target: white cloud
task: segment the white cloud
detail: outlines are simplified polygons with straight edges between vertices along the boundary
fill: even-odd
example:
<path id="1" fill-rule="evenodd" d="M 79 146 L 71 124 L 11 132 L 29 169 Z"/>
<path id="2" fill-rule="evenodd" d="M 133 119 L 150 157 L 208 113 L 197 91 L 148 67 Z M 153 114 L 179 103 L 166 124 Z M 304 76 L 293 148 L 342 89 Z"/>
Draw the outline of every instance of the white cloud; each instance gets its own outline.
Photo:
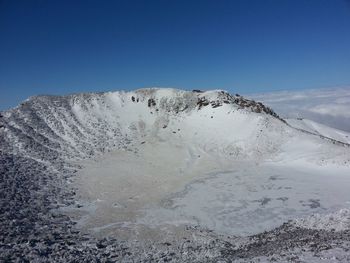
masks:
<path id="1" fill-rule="evenodd" d="M 336 88 L 312 90 L 294 91 L 283 91 L 260 94 L 246 95 L 258 101 L 261 101 L 272 108 L 281 116 L 287 118 L 292 118 L 299 117 L 309 119 L 339 129 L 350 131 L 350 87 L 343 88 Z"/>
<path id="2" fill-rule="evenodd" d="M 312 112 L 317 113 L 323 115 L 330 115 L 334 117 L 339 117 L 350 118 L 350 107 L 349 105 L 329 104 L 320 104 L 322 105 L 318 105 L 309 109 Z"/>

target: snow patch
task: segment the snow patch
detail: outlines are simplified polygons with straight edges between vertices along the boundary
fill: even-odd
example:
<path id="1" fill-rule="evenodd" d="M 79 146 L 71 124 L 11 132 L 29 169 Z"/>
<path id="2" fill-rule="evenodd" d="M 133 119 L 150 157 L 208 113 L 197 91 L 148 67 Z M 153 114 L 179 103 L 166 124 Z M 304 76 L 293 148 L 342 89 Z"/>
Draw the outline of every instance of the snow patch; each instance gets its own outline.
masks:
<path id="1" fill-rule="evenodd" d="M 335 212 L 327 214 L 316 214 L 303 218 L 293 220 L 292 224 L 297 227 L 301 227 L 310 229 L 334 231 L 338 232 L 350 229 L 350 210 L 345 208 Z"/>

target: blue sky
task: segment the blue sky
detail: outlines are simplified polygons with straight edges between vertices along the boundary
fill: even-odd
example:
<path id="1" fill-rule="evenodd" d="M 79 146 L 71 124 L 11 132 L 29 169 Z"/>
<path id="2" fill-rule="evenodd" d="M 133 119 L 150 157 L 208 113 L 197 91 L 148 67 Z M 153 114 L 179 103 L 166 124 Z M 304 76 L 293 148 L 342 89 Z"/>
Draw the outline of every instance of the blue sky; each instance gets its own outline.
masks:
<path id="1" fill-rule="evenodd" d="M 0 110 L 14 106 L 29 96 L 39 94 L 63 94 L 79 92 L 129 89 L 157 86 L 190 89 L 222 89 L 245 94 L 286 89 L 290 90 L 350 85 L 350 2 L 345 0 L 289 0 L 195 1 L 138 1 L 134 0 L 122 1 L 43 1 L 21 1 L 1 0 L 0 8 Z"/>

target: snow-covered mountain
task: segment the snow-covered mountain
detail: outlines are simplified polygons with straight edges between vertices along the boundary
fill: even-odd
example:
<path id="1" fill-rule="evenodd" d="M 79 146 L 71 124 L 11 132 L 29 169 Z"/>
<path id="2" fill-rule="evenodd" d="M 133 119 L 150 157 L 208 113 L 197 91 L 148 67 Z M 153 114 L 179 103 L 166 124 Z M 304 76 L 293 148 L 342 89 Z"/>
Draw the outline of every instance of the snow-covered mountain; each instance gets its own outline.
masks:
<path id="1" fill-rule="evenodd" d="M 142 254 L 132 245 L 122 252 L 114 252 L 123 245 L 114 240 L 99 245 L 91 231 L 100 232 L 95 237 L 108 236 L 115 230 L 118 237 L 129 238 L 124 233 L 133 233 L 133 237 L 155 235 L 153 229 L 162 229 L 170 234 L 172 228 L 181 225 L 197 226 L 206 230 L 215 230 L 218 246 L 208 247 L 206 242 L 215 237 L 208 235 L 188 242 L 202 242 L 203 249 L 211 252 L 207 256 L 215 261 L 220 258 L 237 259 L 249 245 L 253 250 L 246 258 L 265 256 L 264 251 L 257 253 L 251 243 L 245 240 L 238 249 L 223 249 L 223 232 L 233 236 L 246 233 L 256 235 L 266 230 L 270 231 L 285 222 L 296 217 L 346 208 L 348 183 L 350 152 L 348 136 L 331 128 L 308 122 L 286 121 L 264 104 L 222 91 L 190 91 L 153 88 L 126 92 L 114 92 L 79 94 L 64 96 L 37 96 L 28 99 L 15 108 L 0 113 L 0 142 L 1 172 L 4 176 L 1 182 L 1 208 L 3 213 L 0 232 L 5 233 L 4 243 L 13 244 L 13 248 L 5 247 L 2 252 L 4 259 L 13 259 L 14 253 L 27 253 L 33 260 L 40 257 L 23 237 L 50 236 L 49 242 L 37 241 L 33 243 L 45 247 L 45 256 L 51 260 L 66 261 L 76 259 L 77 255 L 69 254 L 65 257 L 58 251 L 68 251 L 68 246 L 75 246 L 85 253 L 79 257 L 95 255 L 101 258 L 107 247 L 114 258 L 120 254 L 127 259 L 150 260 L 148 253 Z M 202 261 L 206 251 L 181 248 L 176 243 L 172 258 L 176 261 Z M 87 233 L 97 249 L 81 241 L 85 238 L 80 232 Z M 334 185 L 328 184 L 332 171 L 339 174 L 333 178 Z M 344 243 L 347 237 L 343 232 L 337 238 Z M 254 224 L 255 228 L 242 225 L 244 221 Z M 73 245 L 62 244 L 61 239 L 69 240 Z M 326 243 L 330 234 L 322 232 Z M 158 250 L 164 252 L 164 245 L 159 245 Z M 197 230 L 190 230 L 189 236 L 193 236 Z M 11 228 L 5 227 L 11 221 Z M 175 234 L 175 242 L 180 242 Z M 292 224 L 284 227 L 294 228 Z"/>
<path id="2" fill-rule="evenodd" d="M 157 140 L 179 140 L 200 147 L 209 151 L 219 151 L 229 156 L 246 158 L 246 156 L 264 156 L 269 158 L 293 141 L 302 138 L 311 142 L 317 147 L 323 145 L 330 146 L 335 141 L 328 142 L 301 133 L 291 128 L 270 109 L 261 103 L 246 99 L 238 95 L 233 96 L 223 91 L 192 92 L 170 89 L 144 89 L 133 92 L 116 92 L 81 94 L 77 94 L 66 96 L 41 96 L 33 97 L 22 103 L 16 108 L 2 113 L 0 119 L 2 144 L 0 150 L 42 161 L 50 161 L 56 159 L 86 158 L 90 156 L 121 148 L 137 148 L 140 143 L 148 139 Z"/>

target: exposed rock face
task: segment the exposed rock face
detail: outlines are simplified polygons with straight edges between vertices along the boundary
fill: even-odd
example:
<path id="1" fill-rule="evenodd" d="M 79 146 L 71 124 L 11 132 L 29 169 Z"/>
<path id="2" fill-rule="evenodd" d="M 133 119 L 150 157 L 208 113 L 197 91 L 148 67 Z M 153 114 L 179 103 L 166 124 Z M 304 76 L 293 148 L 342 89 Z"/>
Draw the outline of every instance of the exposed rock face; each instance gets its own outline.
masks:
<path id="1" fill-rule="evenodd" d="M 204 92 L 197 90 L 190 92 L 168 90 L 146 89 L 130 93 L 119 92 L 115 93 L 78 94 L 66 96 L 42 96 L 34 97 L 24 102 L 16 108 L 0 114 L 0 262 L 152 262 L 156 261 L 163 262 L 230 262 L 234 260 L 250 260 L 259 256 L 275 257 L 283 261 L 290 256 L 290 249 L 300 248 L 314 253 L 335 247 L 346 249 L 345 242 L 349 240 L 349 231 L 344 231 L 336 234 L 331 231 L 297 229 L 287 224 L 275 230 L 243 240 L 235 237 L 224 237 L 199 228 L 188 228 L 188 240 L 170 240 L 155 245 L 143 246 L 125 241 L 113 239 L 97 240 L 78 231 L 71 220 L 58 212 L 57 208 L 74 204 L 74 191 L 67 183 L 79 167 L 69 161 L 83 159 L 115 149 L 135 149 L 143 140 L 145 126 L 141 122 L 131 121 L 127 123 L 120 120 L 127 103 L 132 103 L 134 107 L 142 107 L 139 111 L 148 109 L 147 114 L 158 115 L 150 119 L 165 131 L 169 124 L 164 116 L 200 111 L 209 106 L 213 109 L 229 106 L 231 110 L 241 111 L 245 114 L 253 114 L 283 121 L 269 108 L 260 103 L 224 92 Z"/>

